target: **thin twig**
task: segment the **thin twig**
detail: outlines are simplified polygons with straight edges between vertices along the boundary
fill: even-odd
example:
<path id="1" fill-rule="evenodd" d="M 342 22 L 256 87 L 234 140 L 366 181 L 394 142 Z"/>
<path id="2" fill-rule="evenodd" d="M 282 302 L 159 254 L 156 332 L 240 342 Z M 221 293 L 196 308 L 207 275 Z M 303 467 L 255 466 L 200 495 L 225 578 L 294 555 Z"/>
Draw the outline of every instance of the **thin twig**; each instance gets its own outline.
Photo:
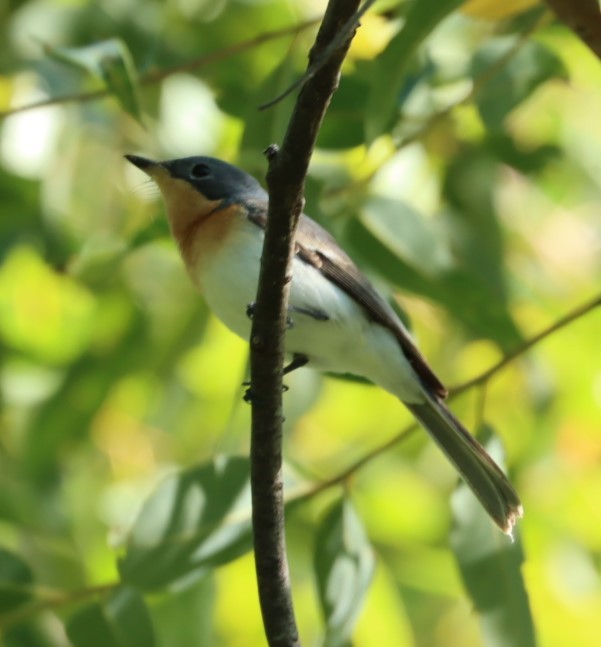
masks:
<path id="1" fill-rule="evenodd" d="M 316 18 L 288 27 L 263 33 L 255 37 L 198 57 L 184 63 L 157 70 L 151 71 L 141 76 L 138 81 L 140 85 L 151 85 L 159 82 L 170 76 L 180 72 L 193 71 L 221 61 L 247 51 L 270 41 L 289 35 L 299 33 L 319 24 L 320 18 Z M 74 102 L 83 103 L 103 98 L 111 94 L 107 88 L 98 90 L 71 94 L 54 97 L 8 110 L 0 112 L 0 119 L 28 111 L 51 106 Z"/>
<path id="2" fill-rule="evenodd" d="M 495 375 L 503 369 L 518 357 L 524 354 L 534 346 L 551 335 L 558 330 L 563 328 L 601 305 L 601 294 L 590 301 L 578 307 L 536 335 L 529 339 L 509 353 L 493 366 L 479 375 L 461 384 L 451 387 L 451 397 L 459 394 L 474 386 L 487 382 Z"/>
<path id="3" fill-rule="evenodd" d="M 357 9 L 360 0 L 330 0 L 324 18 L 309 56 L 309 69 L 318 60 L 323 63 L 305 84 L 297 100 L 280 151 L 275 145 L 268 148 L 269 169 L 267 175 L 269 194 L 269 209 L 256 303 L 253 312 L 251 335 L 251 395 L 252 408 L 251 463 L 252 515 L 256 571 L 264 627 L 269 646 L 296 646 L 300 644 L 295 620 L 290 588 L 285 542 L 283 485 L 282 476 L 282 404 L 284 341 L 295 232 L 304 201 L 304 182 L 319 129 L 328 105 L 337 86 L 342 63 L 350 45 L 352 33 L 323 61 L 324 52 L 336 39 Z"/>
<path id="4" fill-rule="evenodd" d="M 360 20 L 369 8 L 374 4 L 376 0 L 367 0 L 364 4 L 347 22 L 340 30 L 336 37 L 324 50 L 318 59 L 311 64 L 303 76 L 292 84 L 278 96 L 260 105 L 258 110 L 264 110 L 273 106 L 287 97 L 296 90 L 303 87 L 323 66 L 330 58 L 333 52 L 346 42 L 360 24 Z"/>
<path id="5" fill-rule="evenodd" d="M 36 614 L 46 610 L 58 608 L 84 601 L 91 598 L 101 597 L 114 590 L 119 586 L 119 582 L 113 582 L 84 588 L 73 591 L 45 591 L 42 598 L 37 599 L 12 611 L 0 616 L 0 628 L 5 629 L 11 626 L 18 624 Z M 34 593 L 39 593 L 39 589 L 34 589 Z"/>

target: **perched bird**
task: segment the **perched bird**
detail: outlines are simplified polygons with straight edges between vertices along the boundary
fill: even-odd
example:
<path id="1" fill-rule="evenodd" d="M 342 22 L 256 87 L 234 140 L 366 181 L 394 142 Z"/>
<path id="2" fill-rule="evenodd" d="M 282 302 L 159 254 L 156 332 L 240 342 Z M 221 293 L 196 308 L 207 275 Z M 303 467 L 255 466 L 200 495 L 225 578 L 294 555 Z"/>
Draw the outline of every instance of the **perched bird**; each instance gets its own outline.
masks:
<path id="1" fill-rule="evenodd" d="M 444 402 L 447 391 L 423 358 L 401 320 L 330 234 L 304 214 L 298 228 L 289 301 L 291 326 L 286 335 L 286 350 L 292 357 L 291 369 L 305 365 L 324 371 L 353 374 L 367 378 L 400 399 L 429 433 L 477 496 L 487 512 L 502 531 L 510 535 L 515 522 L 523 513 L 519 498 L 509 481 L 487 452 L 450 411 Z M 255 178 L 234 166 L 211 157 L 192 157 L 159 162 L 128 154 L 125 158 L 155 181 L 163 196 L 171 229 L 190 277 L 218 317 L 234 332 L 245 339 L 249 338 L 251 324 L 247 310 L 256 297 L 269 196 Z"/>

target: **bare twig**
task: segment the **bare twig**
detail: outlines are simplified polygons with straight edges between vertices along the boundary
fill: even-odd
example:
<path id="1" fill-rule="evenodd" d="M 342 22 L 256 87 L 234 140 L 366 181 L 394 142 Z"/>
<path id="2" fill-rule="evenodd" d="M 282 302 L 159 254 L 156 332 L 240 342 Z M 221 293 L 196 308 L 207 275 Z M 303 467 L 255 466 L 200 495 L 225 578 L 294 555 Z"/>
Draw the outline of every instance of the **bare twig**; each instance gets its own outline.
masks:
<path id="1" fill-rule="evenodd" d="M 267 181 L 269 192 L 269 210 L 256 304 L 253 313 L 251 336 L 251 396 L 252 406 L 251 465 L 252 513 L 256 571 L 265 632 L 270 646 L 295 646 L 300 644 L 293 611 L 285 546 L 284 509 L 282 474 L 282 402 L 284 342 L 294 237 L 304 201 L 304 182 L 319 128 L 328 105 L 337 86 L 342 63 L 350 45 L 350 33 L 304 85 L 295 105 L 281 149 L 271 145 L 267 151 L 269 162 Z M 330 0 L 315 42 L 309 56 L 309 68 L 321 57 L 354 14 L 360 0 Z"/>
<path id="2" fill-rule="evenodd" d="M 321 54 L 309 67 L 303 76 L 292 84 L 278 96 L 260 105 L 258 110 L 264 110 L 273 106 L 284 99 L 297 89 L 303 87 L 309 79 L 313 77 L 330 58 L 333 52 L 346 42 L 354 33 L 360 23 L 360 19 L 375 2 L 377 0 L 366 0 L 363 5 L 347 22 L 340 30 L 335 39 L 331 41 Z"/>
<path id="3" fill-rule="evenodd" d="M 318 24 L 320 19 L 312 19 L 302 23 L 281 29 L 266 32 L 255 37 L 198 57 L 184 63 L 157 70 L 150 71 L 139 78 L 139 85 L 151 85 L 159 82 L 179 72 L 194 71 L 242 53 L 268 42 L 289 35 L 297 34 Z M 94 91 L 75 93 L 47 99 L 4 111 L 0 112 L 0 119 L 24 112 L 56 105 L 76 102 L 81 103 L 92 101 L 103 98 L 111 94 L 108 89 L 100 89 Z"/>

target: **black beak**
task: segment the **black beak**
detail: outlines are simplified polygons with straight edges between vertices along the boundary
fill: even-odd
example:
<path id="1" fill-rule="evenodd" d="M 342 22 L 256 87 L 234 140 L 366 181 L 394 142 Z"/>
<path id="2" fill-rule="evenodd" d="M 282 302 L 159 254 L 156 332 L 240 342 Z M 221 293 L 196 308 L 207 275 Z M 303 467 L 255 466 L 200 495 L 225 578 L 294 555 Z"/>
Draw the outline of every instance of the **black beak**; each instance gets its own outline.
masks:
<path id="1" fill-rule="evenodd" d="M 142 157 L 134 155 L 125 155 L 124 157 L 131 163 L 143 171 L 148 172 L 148 170 L 159 165 L 159 163 L 155 161 Z"/>

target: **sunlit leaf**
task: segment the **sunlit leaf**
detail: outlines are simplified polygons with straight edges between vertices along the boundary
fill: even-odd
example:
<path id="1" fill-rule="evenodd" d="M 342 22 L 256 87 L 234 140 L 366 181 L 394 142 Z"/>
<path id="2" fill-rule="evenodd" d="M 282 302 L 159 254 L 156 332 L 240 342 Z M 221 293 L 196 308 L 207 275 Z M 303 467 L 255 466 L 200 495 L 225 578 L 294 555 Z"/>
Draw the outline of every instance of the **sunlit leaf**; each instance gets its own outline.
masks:
<path id="1" fill-rule="evenodd" d="M 74 647 L 142 647 L 153 647 L 156 643 L 149 613 L 142 597 L 136 592 L 128 588 L 119 588 L 104 601 L 88 605 L 74 614 L 70 619 L 67 625 L 67 633 Z"/>
<path id="2" fill-rule="evenodd" d="M 406 79 L 407 69 L 413 55 L 418 47 L 437 25 L 448 15 L 463 3 L 463 0 L 420 0 L 410 4 L 402 29 L 392 40 L 376 61 L 372 74 L 372 84 L 366 116 L 366 136 L 370 142 L 387 130 L 394 120 L 400 106 L 399 98 Z"/>
<path id="3" fill-rule="evenodd" d="M 0 268 L 0 339 L 5 347 L 11 346 L 35 358 L 49 363 L 64 364 L 79 356 L 88 342 L 93 320 L 95 301 L 90 293 L 70 277 L 56 271 L 47 265 L 33 249 L 26 247 L 14 248 Z M 45 322 L 43 327 L 39 325 L 40 321 Z"/>
<path id="4" fill-rule="evenodd" d="M 113 38 L 83 47 L 73 48 L 44 46 L 44 50 L 52 58 L 65 64 L 79 68 L 100 79 L 106 84 L 107 88 L 119 101 L 123 109 L 139 121 L 141 117 L 138 97 L 137 80 L 136 70 L 130 53 L 124 42 L 119 39 Z"/>
<path id="5" fill-rule="evenodd" d="M 465 484 L 461 483 L 451 499 L 456 523 L 450 540 L 458 561 L 463 581 L 479 615 L 485 644 L 489 647 L 536 647 L 536 641 L 529 603 L 521 568 L 524 561 L 524 556 L 519 534 L 519 523 L 515 531 L 515 537 L 513 541 L 502 533 L 492 524 L 479 503 Z M 487 444 L 489 451 L 499 463 L 502 454 L 498 439 Z M 486 427 L 487 436 L 491 435 L 491 430 Z"/>
<path id="6" fill-rule="evenodd" d="M 326 635 L 325 644 L 329 647 L 340 647 L 347 645 L 364 601 L 365 596 L 373 576 L 375 564 L 373 553 L 363 527 L 350 502 L 346 499 L 341 499 L 329 510 L 318 529 L 315 548 L 314 563 L 321 605 L 326 624 Z"/>
<path id="7" fill-rule="evenodd" d="M 0 615 L 17 607 L 23 604 L 29 600 L 31 596 L 29 589 L 33 581 L 33 575 L 28 565 L 18 556 L 2 547 L 0 547 Z"/>
<path id="8" fill-rule="evenodd" d="M 249 463 L 245 457 L 219 457 L 208 463 L 167 477 L 145 504 L 132 530 L 125 555 L 119 565 L 123 580 L 142 589 L 159 589 L 185 577 L 188 581 L 201 575 L 205 569 L 213 568 L 235 559 L 249 550 L 252 544 L 250 514 L 235 514 L 242 509 L 249 510 Z"/>

